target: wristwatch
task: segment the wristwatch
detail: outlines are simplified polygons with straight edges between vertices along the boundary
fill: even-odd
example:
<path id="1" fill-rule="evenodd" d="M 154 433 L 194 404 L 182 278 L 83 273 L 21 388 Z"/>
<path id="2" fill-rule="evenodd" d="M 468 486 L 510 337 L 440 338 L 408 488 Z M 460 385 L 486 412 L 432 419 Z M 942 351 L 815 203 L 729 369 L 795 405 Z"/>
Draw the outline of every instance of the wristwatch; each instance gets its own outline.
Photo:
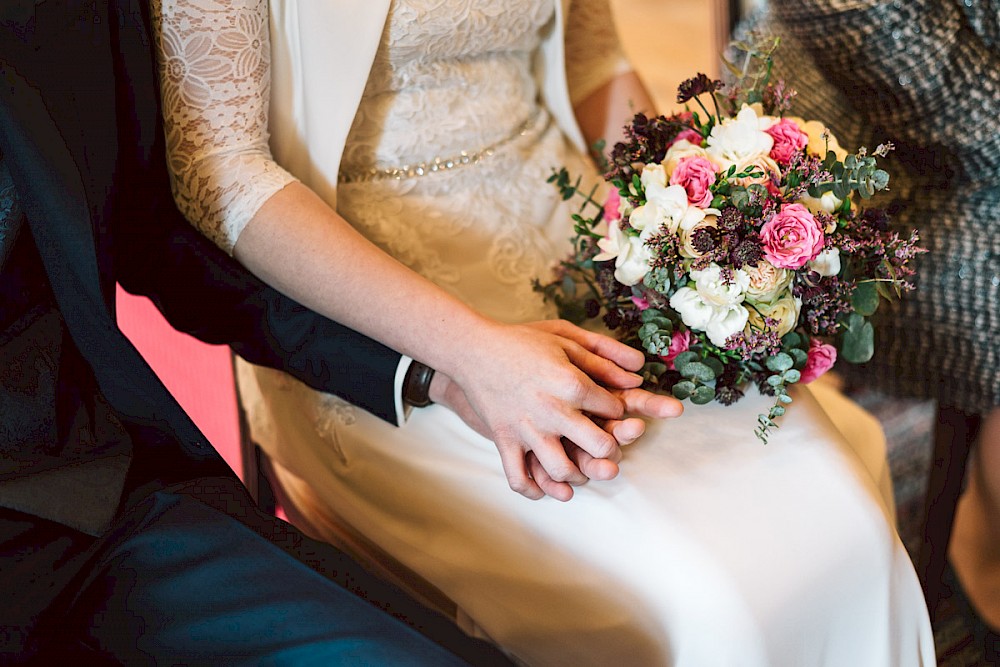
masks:
<path id="1" fill-rule="evenodd" d="M 413 361 L 406 373 L 403 384 L 403 402 L 412 407 L 425 407 L 430 405 L 434 402 L 429 398 L 429 389 L 435 370 L 417 361 Z"/>

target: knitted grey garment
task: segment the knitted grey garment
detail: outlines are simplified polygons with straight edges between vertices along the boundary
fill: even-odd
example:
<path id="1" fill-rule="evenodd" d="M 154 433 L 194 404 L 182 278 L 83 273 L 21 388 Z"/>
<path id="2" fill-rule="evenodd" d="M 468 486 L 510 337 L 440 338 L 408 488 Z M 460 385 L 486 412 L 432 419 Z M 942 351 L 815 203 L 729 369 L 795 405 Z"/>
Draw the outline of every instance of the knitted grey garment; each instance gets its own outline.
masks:
<path id="1" fill-rule="evenodd" d="M 898 149 L 883 163 L 891 175 L 890 192 L 877 195 L 870 205 L 887 208 L 899 230 L 918 229 L 927 252 L 915 261 L 917 290 L 894 304 L 883 303 L 876 315 L 876 353 L 872 361 L 857 369 L 845 363 L 840 369 L 859 383 L 901 395 L 934 398 L 974 413 L 1000 406 L 1000 0 L 769 0 L 771 5 L 749 22 L 757 31 L 783 38 L 776 55 L 775 73 L 798 91 L 791 114 L 824 122 L 847 150 L 892 141 Z"/>

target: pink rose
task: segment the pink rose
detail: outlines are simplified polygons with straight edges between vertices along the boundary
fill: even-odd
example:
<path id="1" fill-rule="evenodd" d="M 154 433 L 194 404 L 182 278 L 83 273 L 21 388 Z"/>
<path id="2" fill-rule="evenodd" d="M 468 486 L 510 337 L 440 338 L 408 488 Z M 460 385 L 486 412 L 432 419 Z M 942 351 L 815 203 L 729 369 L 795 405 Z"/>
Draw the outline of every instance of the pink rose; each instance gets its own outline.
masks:
<path id="1" fill-rule="evenodd" d="M 716 167 L 710 160 L 701 156 L 689 156 L 679 160 L 670 178 L 670 185 L 681 185 L 687 193 L 690 204 L 702 208 L 710 207 L 713 197 L 710 187 L 716 182 Z"/>
<path id="2" fill-rule="evenodd" d="M 797 270 L 813 259 L 824 249 L 824 234 L 822 226 L 808 209 L 800 203 L 782 205 L 781 210 L 762 226 L 760 233 L 765 259 L 776 267 Z"/>
<path id="3" fill-rule="evenodd" d="M 831 369 L 834 365 L 837 358 L 837 351 L 834 346 L 821 342 L 818 338 L 813 338 L 810 342 L 810 347 L 805 365 L 801 371 L 800 383 L 807 384 L 817 379 Z"/>
<path id="4" fill-rule="evenodd" d="M 621 216 L 620 211 L 620 194 L 616 188 L 612 188 L 609 192 L 603 208 L 605 220 L 614 221 L 620 220 Z"/>
<path id="5" fill-rule="evenodd" d="M 783 118 L 765 131 L 775 140 L 769 156 L 780 164 L 788 164 L 794 155 L 804 149 L 809 143 L 808 135 L 803 132 L 795 122 L 788 119 Z"/>
<path id="6" fill-rule="evenodd" d="M 675 331 L 672 336 L 671 342 L 669 346 L 667 354 L 660 356 L 661 360 L 665 363 L 668 369 L 673 369 L 673 360 L 681 353 L 689 349 L 690 345 L 691 334 L 689 330 Z"/>
<path id="7" fill-rule="evenodd" d="M 704 137 L 697 131 L 692 128 L 687 128 L 679 132 L 668 145 L 667 148 L 679 141 L 684 140 L 695 146 L 701 146 L 704 141 Z"/>

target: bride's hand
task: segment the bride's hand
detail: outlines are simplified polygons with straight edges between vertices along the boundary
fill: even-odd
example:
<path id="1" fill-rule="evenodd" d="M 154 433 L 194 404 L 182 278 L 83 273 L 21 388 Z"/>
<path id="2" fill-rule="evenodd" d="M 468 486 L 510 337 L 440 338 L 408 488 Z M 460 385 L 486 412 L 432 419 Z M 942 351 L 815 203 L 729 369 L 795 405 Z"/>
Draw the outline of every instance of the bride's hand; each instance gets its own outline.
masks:
<path id="1" fill-rule="evenodd" d="M 642 380 L 633 371 L 642 367 L 643 354 L 607 337 L 581 329 L 563 321 L 549 321 L 525 325 L 491 325 L 475 333 L 475 341 L 463 347 L 463 358 L 454 368 L 454 379 L 439 371 L 431 387 L 431 398 L 455 411 L 469 425 L 496 443 L 510 488 L 534 500 L 548 494 L 565 501 L 573 495 L 571 485 L 584 483 L 588 479 L 609 479 L 617 474 L 617 462 L 621 457 L 619 446 L 640 436 L 645 425 L 640 419 L 625 416 L 626 412 L 651 417 L 672 417 L 681 414 L 680 404 L 673 398 L 655 395 L 637 388 Z M 564 446 L 564 439 L 575 446 Z"/>

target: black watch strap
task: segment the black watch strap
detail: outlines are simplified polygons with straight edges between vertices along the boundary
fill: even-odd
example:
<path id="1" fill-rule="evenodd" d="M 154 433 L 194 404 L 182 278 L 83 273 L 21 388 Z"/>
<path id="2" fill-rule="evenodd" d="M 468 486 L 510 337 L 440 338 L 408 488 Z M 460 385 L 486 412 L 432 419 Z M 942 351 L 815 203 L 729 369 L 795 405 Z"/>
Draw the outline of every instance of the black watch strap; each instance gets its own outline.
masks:
<path id="1" fill-rule="evenodd" d="M 434 403 L 429 397 L 429 389 L 435 370 L 417 361 L 413 361 L 406 373 L 403 385 L 403 402 L 413 407 L 425 407 Z"/>

